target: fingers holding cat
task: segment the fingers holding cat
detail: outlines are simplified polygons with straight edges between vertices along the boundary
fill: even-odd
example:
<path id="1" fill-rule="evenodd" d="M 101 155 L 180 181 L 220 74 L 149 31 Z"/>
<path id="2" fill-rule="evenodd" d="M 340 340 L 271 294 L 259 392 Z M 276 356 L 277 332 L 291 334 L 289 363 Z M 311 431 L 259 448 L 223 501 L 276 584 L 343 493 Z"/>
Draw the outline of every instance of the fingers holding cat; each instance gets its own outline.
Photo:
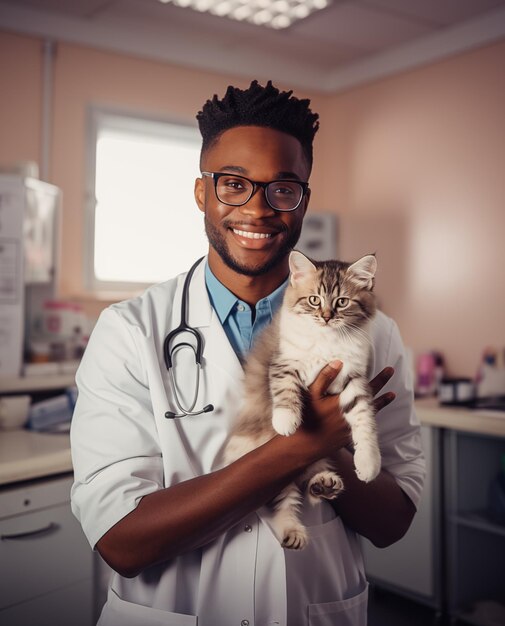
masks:
<path id="1" fill-rule="evenodd" d="M 394 369 L 391 367 L 386 367 L 376 376 L 370 381 L 369 386 L 374 397 L 386 384 L 387 384 L 394 374 Z M 384 408 L 394 400 L 396 396 L 393 392 L 388 392 L 374 399 L 374 407 L 376 412 L 377 412 Z"/>
<path id="2" fill-rule="evenodd" d="M 311 395 L 315 394 L 322 398 L 326 396 L 329 388 L 342 369 L 343 364 L 340 360 L 335 360 L 325 366 L 320 372 L 309 388 Z"/>
<path id="3" fill-rule="evenodd" d="M 309 387 L 304 405 L 302 429 L 304 433 L 315 438 L 320 446 L 329 452 L 347 445 L 351 442 L 351 433 L 349 425 L 343 416 L 339 401 L 339 396 L 335 394 L 329 394 L 328 390 L 342 369 L 342 361 L 333 361 L 322 369 Z"/>
<path id="4" fill-rule="evenodd" d="M 351 429 L 347 421 L 343 416 L 339 395 L 328 393 L 329 388 L 342 370 L 343 365 L 342 361 L 333 361 L 323 368 L 309 387 L 309 392 L 305 399 L 302 429 L 305 433 L 316 437 L 320 445 L 331 451 L 348 445 L 352 443 Z M 370 381 L 369 386 L 374 397 L 388 382 L 394 374 L 394 368 L 386 367 L 375 377 Z M 391 403 L 395 398 L 395 394 L 389 391 L 377 397 L 372 401 L 376 413 Z"/>

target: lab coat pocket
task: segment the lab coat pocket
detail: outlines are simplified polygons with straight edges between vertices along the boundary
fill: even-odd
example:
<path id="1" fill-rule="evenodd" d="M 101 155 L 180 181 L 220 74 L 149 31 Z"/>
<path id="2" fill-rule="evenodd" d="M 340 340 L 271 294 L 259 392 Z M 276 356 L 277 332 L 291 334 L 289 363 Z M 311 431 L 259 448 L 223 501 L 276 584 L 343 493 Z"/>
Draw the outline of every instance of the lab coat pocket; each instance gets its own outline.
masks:
<path id="1" fill-rule="evenodd" d="M 367 622 L 368 583 L 364 590 L 356 596 L 340 601 L 331 602 L 309 605 L 309 626 L 366 626 Z"/>
<path id="2" fill-rule="evenodd" d="M 196 616 L 178 614 L 133 603 L 123 600 L 110 588 L 107 601 L 104 607 L 97 626 L 197 626 L 198 620 Z"/>

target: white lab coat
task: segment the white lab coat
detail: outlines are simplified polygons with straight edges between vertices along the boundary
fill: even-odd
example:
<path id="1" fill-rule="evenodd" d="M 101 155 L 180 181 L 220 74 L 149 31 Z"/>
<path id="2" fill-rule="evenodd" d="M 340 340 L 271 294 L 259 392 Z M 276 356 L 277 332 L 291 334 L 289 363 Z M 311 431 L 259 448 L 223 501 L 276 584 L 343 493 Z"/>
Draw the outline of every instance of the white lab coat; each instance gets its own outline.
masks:
<path id="1" fill-rule="evenodd" d="M 204 339 L 204 355 L 197 409 L 211 402 L 215 408 L 211 413 L 175 420 L 164 418 L 166 410 L 176 411 L 162 352 L 164 337 L 179 323 L 183 276 L 149 288 L 142 296 L 111 306 L 103 312 L 95 328 L 77 375 L 79 393 L 71 430 L 75 482 L 72 491 L 72 506 L 92 546 L 117 522 L 135 508 L 142 496 L 216 469 L 221 464 L 221 455 L 231 424 L 241 400 L 240 383 L 243 373 L 239 362 L 208 299 L 202 262 L 195 271 L 189 291 L 189 323 L 200 330 Z M 302 552 L 284 551 L 269 528 L 267 508 L 258 511 L 205 547 L 149 569 L 133 579 L 113 576 L 109 597 L 99 622 L 100 626 L 330 626 L 366 626 L 367 586 L 357 535 L 345 527 L 327 503 L 304 510 L 304 520 L 309 526 L 310 545 Z M 420 495 L 424 473 L 418 424 L 412 409 L 412 395 L 403 349 L 395 323 L 379 313 L 374 324 L 374 374 L 389 364 L 396 368 L 395 378 L 387 385 L 397 393 L 397 400 L 378 415 L 384 464 L 416 505 Z M 194 360 L 189 350 L 178 352 L 175 366 L 180 394 L 188 406 L 193 396 Z"/>

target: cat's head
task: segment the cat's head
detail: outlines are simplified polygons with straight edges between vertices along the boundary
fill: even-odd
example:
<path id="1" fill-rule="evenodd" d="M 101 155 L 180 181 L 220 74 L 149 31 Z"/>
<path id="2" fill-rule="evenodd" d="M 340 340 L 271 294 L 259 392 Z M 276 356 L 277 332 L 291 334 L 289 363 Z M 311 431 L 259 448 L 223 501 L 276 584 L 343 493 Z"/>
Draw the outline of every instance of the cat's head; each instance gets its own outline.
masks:
<path id="1" fill-rule="evenodd" d="M 374 316 L 376 309 L 376 300 L 373 289 L 377 263 L 375 255 L 367 255 L 352 264 L 339 261 L 312 261 L 300 252 L 292 251 L 289 258 L 290 274 L 290 285 L 286 291 L 285 304 L 295 313 L 310 317 L 316 324 L 336 328 L 356 328 L 362 326 Z"/>

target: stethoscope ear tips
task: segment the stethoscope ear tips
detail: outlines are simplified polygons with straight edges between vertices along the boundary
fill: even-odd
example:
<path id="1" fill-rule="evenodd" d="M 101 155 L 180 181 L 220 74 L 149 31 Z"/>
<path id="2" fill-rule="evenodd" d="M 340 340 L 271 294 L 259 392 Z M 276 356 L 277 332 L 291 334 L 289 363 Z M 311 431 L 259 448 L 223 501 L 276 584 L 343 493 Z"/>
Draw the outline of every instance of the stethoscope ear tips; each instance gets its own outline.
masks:
<path id="1" fill-rule="evenodd" d="M 208 404 L 210 405 L 206 405 L 203 409 L 204 414 L 205 413 L 210 412 L 214 410 L 214 406 L 212 404 Z"/>

